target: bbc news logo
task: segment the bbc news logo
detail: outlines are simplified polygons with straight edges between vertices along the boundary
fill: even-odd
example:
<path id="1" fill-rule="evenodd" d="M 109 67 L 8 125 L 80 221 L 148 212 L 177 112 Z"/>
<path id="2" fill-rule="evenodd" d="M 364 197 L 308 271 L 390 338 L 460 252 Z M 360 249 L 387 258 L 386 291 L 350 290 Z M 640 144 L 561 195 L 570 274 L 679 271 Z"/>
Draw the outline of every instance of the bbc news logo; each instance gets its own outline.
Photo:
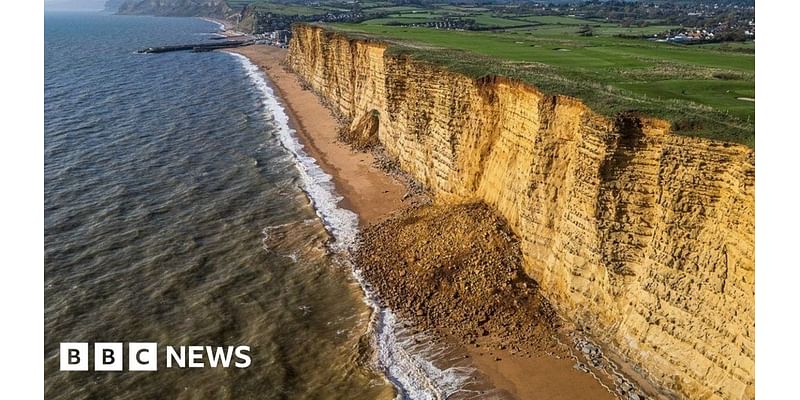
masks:
<path id="1" fill-rule="evenodd" d="M 166 346 L 165 351 L 166 361 L 165 368 L 231 368 L 246 368 L 251 365 L 250 346 L 227 346 L 223 347 L 201 346 Z M 89 371 L 89 361 L 93 360 L 93 371 L 124 371 L 124 344 L 116 342 L 99 342 L 93 344 L 93 358 L 89 355 L 90 344 L 83 342 L 60 343 L 60 371 Z M 127 370 L 132 371 L 157 371 L 159 366 L 158 359 L 158 344 L 153 342 L 129 342 L 127 348 Z"/>

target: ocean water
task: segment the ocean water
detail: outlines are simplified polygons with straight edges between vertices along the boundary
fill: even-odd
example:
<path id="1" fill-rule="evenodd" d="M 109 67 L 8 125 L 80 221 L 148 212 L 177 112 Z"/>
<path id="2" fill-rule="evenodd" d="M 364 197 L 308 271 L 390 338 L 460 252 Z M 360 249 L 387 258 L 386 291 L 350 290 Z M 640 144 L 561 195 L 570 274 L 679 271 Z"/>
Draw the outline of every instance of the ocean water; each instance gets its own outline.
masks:
<path id="1" fill-rule="evenodd" d="M 371 310 L 350 270 L 336 261 L 329 243 L 344 243 L 354 234 L 355 216 L 335 206 L 335 195 L 325 177 L 293 144 L 285 119 L 264 105 L 275 99 L 254 85 L 242 60 L 228 53 L 171 53 L 155 55 L 134 54 L 141 47 L 208 40 L 219 27 L 198 19 L 131 17 L 81 13 L 50 13 L 45 15 L 45 385 L 47 399 L 231 398 L 238 399 L 349 398 L 359 399 L 392 398 L 391 384 L 371 364 L 368 332 Z M 59 372 L 58 347 L 60 342 L 129 342 L 150 341 L 165 345 L 251 345 L 252 365 L 248 368 L 164 369 L 162 352 L 159 372 Z"/>
<path id="2" fill-rule="evenodd" d="M 448 352 L 428 345 L 429 340 L 413 333 L 387 309 L 379 309 L 359 275 L 346 258 L 357 233 L 357 215 L 340 207 L 331 180 L 304 151 L 266 77 L 244 57 L 223 52 L 136 54 L 138 48 L 211 40 L 220 26 L 201 19 L 115 16 L 98 13 L 46 13 L 45 22 L 45 391 L 47 399 L 384 399 L 389 398 L 430 399 L 487 397 L 468 388 L 474 377 L 472 369 L 447 362 Z M 58 350 L 60 342 L 159 342 L 159 372 L 60 372 Z M 163 369 L 165 345 L 251 346 L 252 365 L 247 368 Z"/>

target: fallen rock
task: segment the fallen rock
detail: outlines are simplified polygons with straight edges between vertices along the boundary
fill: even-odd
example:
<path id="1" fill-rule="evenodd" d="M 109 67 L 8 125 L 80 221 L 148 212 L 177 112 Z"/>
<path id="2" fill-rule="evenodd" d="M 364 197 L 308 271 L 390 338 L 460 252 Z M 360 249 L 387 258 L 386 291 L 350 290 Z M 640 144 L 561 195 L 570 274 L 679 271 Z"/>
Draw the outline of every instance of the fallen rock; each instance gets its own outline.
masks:
<path id="1" fill-rule="evenodd" d="M 511 347 L 547 351 L 556 347 L 553 336 L 559 320 L 549 303 L 538 291 L 538 285 L 522 271 L 520 245 L 504 221 L 482 204 L 420 206 L 407 209 L 393 217 L 367 227 L 361 234 L 360 246 L 354 255 L 355 263 L 377 294 L 380 302 L 396 311 L 401 317 L 413 320 L 417 326 L 442 330 L 469 345 L 479 336 L 491 347 L 497 349 Z"/>

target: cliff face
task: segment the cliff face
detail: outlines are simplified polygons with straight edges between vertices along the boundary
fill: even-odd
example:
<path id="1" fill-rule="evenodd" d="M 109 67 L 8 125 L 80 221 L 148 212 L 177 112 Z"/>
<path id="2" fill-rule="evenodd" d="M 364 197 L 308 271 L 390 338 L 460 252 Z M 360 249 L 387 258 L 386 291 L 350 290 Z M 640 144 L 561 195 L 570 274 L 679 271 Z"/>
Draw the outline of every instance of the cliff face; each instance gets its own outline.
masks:
<path id="1" fill-rule="evenodd" d="M 122 1 L 112 0 L 107 3 L 107 6 L 116 7 L 118 14 L 133 15 L 179 16 L 185 17 L 187 16 L 210 17 L 223 18 L 232 11 L 225 0 L 126 0 Z"/>
<path id="2" fill-rule="evenodd" d="M 586 329 L 660 386 L 681 399 L 754 399 L 754 152 L 749 148 L 670 134 L 668 122 L 631 115 L 612 119 L 596 114 L 574 98 L 547 96 L 528 85 L 499 78 L 476 80 L 433 66 L 385 53 L 385 44 L 346 38 L 314 26 L 296 26 L 289 54 L 291 66 L 358 128 L 370 119 L 378 118 L 377 138 L 403 169 L 431 188 L 440 202 L 484 201 L 504 216 L 521 241 L 526 272 L 537 281 L 562 314 Z"/>
<path id="3" fill-rule="evenodd" d="M 117 12 L 119 8 L 126 0 L 109 0 L 104 3 L 104 11 L 111 12 Z"/>

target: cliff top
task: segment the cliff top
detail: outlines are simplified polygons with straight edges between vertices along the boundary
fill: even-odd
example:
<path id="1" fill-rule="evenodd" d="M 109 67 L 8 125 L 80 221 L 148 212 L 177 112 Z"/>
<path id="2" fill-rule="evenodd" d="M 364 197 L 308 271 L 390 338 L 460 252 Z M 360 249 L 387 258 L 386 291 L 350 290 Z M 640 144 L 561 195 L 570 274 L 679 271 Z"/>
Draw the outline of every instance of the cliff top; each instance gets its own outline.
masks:
<path id="1" fill-rule="evenodd" d="M 677 45 L 644 40 L 605 36 L 554 35 L 540 34 L 521 35 L 517 32 L 473 32 L 379 25 L 351 24 L 318 24 L 323 28 L 343 34 L 352 39 L 377 40 L 387 44 L 389 54 L 438 65 L 476 79 L 488 76 L 502 76 L 525 82 L 546 93 L 570 96 L 579 99 L 598 113 L 609 116 L 634 112 L 671 121 L 673 133 L 743 144 L 753 148 L 755 144 L 755 105 L 754 55 L 740 52 L 722 51 L 719 47 Z"/>
<path id="2" fill-rule="evenodd" d="M 176 16 L 185 17 L 194 16 L 224 18 L 232 11 L 225 0 L 109 0 L 106 4 L 106 9 L 111 10 L 116 10 L 117 13 L 125 15 L 145 15 L 168 16 Z"/>

